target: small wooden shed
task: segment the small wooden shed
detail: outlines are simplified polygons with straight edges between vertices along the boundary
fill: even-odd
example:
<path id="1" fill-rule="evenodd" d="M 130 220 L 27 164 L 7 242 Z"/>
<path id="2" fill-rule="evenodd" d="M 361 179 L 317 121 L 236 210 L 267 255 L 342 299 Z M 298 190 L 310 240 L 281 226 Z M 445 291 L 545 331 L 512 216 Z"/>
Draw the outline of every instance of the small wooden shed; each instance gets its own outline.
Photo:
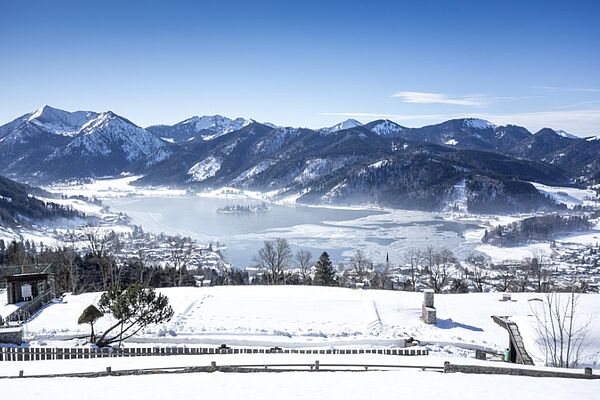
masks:
<path id="1" fill-rule="evenodd" d="M 53 283 L 48 273 L 23 273 L 21 274 L 15 274 L 6 277 L 7 297 L 8 304 L 14 304 L 32 300 L 38 296 L 53 290 Z"/>

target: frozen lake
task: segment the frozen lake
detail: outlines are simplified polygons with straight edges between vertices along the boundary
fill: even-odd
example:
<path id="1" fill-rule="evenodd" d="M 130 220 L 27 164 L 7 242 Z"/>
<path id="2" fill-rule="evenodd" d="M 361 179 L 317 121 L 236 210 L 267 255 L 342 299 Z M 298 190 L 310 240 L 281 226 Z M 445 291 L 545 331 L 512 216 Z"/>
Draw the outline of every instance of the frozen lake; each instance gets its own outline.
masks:
<path id="1" fill-rule="evenodd" d="M 294 249 L 307 248 L 316 256 L 323 251 L 329 252 L 333 259 L 339 261 L 349 258 L 356 249 L 362 249 L 377 262 L 383 262 L 387 253 L 393 263 L 403 262 L 402 256 L 409 248 L 422 248 L 428 245 L 446 246 L 459 256 L 463 257 L 473 250 L 478 243 L 464 238 L 465 230 L 478 229 L 477 224 L 444 220 L 440 214 L 401 210 L 387 211 L 368 209 L 339 209 L 318 207 L 271 205 L 270 212 L 254 214 L 222 214 L 215 212 L 218 208 L 239 204 L 248 205 L 260 203 L 256 200 L 201 197 L 196 196 L 166 197 L 145 197 L 141 196 L 110 199 L 104 201 L 115 210 L 125 212 L 147 231 L 187 235 L 204 242 L 219 242 L 228 246 L 224 256 L 237 267 L 247 267 L 264 240 L 280 237 L 287 238 Z"/>

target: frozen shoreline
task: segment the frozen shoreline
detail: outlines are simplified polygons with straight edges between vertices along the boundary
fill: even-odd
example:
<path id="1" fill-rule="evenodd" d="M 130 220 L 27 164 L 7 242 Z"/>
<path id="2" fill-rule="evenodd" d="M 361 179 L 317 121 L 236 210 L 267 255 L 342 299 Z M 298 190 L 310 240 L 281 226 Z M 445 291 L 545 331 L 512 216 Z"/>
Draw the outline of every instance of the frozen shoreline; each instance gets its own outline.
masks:
<path id="1" fill-rule="evenodd" d="M 475 215 L 466 213 L 446 212 L 425 212 L 410 210 L 399 210 L 369 205 L 353 206 L 346 206 L 327 204 L 295 204 L 296 195 L 274 201 L 277 192 L 258 192 L 227 187 L 195 193 L 191 193 L 182 189 L 172 189 L 164 187 L 138 187 L 130 184 L 141 176 L 127 176 L 113 179 L 100 179 L 87 183 L 72 183 L 52 185 L 46 188 L 47 191 L 68 195 L 79 195 L 107 200 L 127 197 L 134 199 L 142 197 L 194 198 L 265 201 L 278 206 L 335 210 L 366 211 L 381 213 L 379 217 L 373 216 L 342 221 L 324 221 L 322 222 L 343 229 L 367 223 L 373 224 L 387 222 L 391 223 L 401 221 L 408 215 L 413 220 L 419 220 L 421 215 L 426 215 L 431 219 L 477 226 L 468 228 L 461 233 L 463 241 L 474 251 L 484 253 L 494 261 L 498 261 L 528 257 L 535 250 L 541 250 L 550 253 L 549 243 L 535 243 L 512 247 L 489 246 L 480 242 L 486 228 L 510 223 L 535 214 L 505 215 Z M 160 230 L 172 234 L 193 235 L 201 240 L 210 241 L 216 239 L 207 233 L 199 236 L 197 232 L 175 228 L 161 222 L 162 213 L 143 213 L 129 212 L 136 222 L 155 230 Z M 537 184 L 537 188 L 548 195 L 557 198 L 568 199 L 570 207 L 580 204 L 588 204 L 591 191 L 587 190 L 552 187 Z M 301 234 L 321 237 L 324 232 L 316 232 L 324 228 L 299 225 L 284 229 L 276 228 L 270 232 L 297 238 Z M 559 238 L 561 242 L 578 243 L 582 245 L 591 244 L 600 241 L 595 231 L 586 234 L 576 233 Z M 93 210 L 72 200 L 61 201 L 66 204 L 72 202 L 74 207 L 89 212 Z M 260 240 L 262 235 L 246 235 L 249 240 Z M 334 232 L 328 233 L 335 237 Z"/>

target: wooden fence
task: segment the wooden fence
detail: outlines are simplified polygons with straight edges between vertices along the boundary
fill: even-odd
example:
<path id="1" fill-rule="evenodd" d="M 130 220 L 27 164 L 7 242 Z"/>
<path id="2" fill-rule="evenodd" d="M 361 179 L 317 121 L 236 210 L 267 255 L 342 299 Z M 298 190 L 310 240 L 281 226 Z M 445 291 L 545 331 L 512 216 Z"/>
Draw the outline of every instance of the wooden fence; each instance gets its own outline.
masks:
<path id="1" fill-rule="evenodd" d="M 82 347 L 66 348 L 41 348 L 0 347 L 0 361 L 25 361 L 82 359 L 112 357 L 166 356 L 175 355 L 233 354 L 329 354 L 349 355 L 358 354 L 375 354 L 397 356 L 415 356 L 428 355 L 428 349 L 403 348 L 399 349 L 278 349 L 256 348 L 226 348 L 214 347 L 210 348 L 188 347 L 136 347 L 119 349 L 109 348 L 86 348 Z"/>

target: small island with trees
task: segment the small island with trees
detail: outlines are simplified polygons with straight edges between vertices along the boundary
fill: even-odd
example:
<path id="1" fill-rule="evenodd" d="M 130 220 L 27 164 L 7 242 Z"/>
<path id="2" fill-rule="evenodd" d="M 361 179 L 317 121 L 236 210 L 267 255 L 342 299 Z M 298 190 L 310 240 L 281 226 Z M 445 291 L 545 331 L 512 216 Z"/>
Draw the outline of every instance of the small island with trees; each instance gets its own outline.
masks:
<path id="1" fill-rule="evenodd" d="M 263 202 L 262 203 L 253 205 L 245 205 L 237 204 L 216 209 L 217 214 L 253 214 L 264 213 L 270 211 L 270 208 L 267 203 Z"/>

